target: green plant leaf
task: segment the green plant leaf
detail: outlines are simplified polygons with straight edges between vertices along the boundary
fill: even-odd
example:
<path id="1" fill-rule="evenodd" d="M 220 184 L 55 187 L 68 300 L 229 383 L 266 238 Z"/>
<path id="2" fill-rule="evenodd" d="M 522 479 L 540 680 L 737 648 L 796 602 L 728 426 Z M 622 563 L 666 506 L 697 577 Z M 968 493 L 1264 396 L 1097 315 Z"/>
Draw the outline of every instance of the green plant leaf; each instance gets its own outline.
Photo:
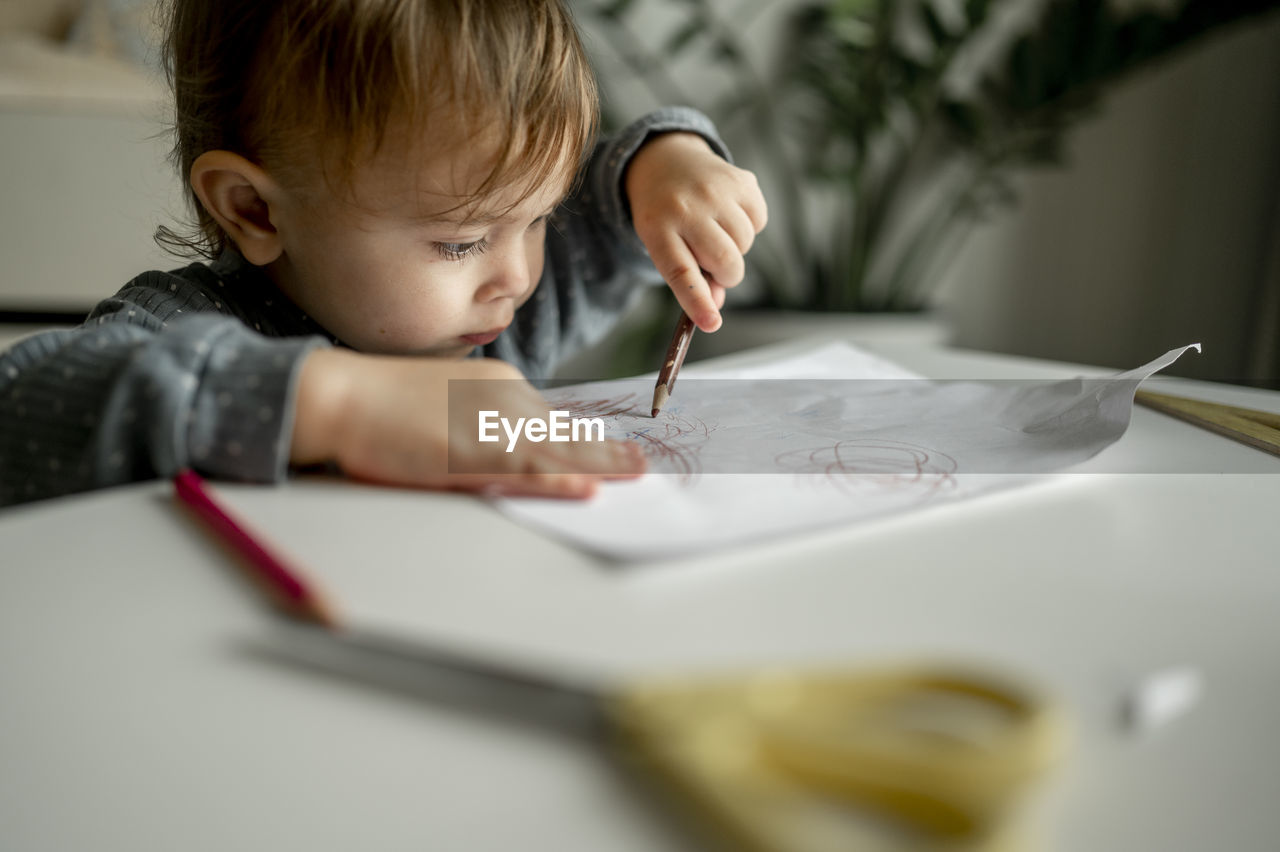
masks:
<path id="1" fill-rule="evenodd" d="M 935 49 L 941 48 L 951 42 L 952 36 L 940 18 L 932 2 L 924 0 L 919 7 L 922 20 Z"/>
<path id="2" fill-rule="evenodd" d="M 1024 110 L 1034 107 L 1039 101 L 1040 89 L 1039 70 L 1036 64 L 1032 39 L 1024 35 L 1015 41 L 1009 53 L 1008 66 L 1009 99 L 1011 107 L 1018 110 Z"/>
<path id="3" fill-rule="evenodd" d="M 626 14 L 634 4 L 634 0 L 612 0 L 596 8 L 595 13 L 605 18 L 616 19 L 620 18 Z"/>
<path id="4" fill-rule="evenodd" d="M 671 34 L 663 44 L 662 52 L 672 58 L 679 56 L 694 40 L 706 32 L 706 23 L 704 19 L 696 15 L 686 21 Z"/>
<path id="5" fill-rule="evenodd" d="M 713 57 L 731 64 L 736 67 L 741 66 L 745 59 L 740 48 L 728 38 L 722 36 L 716 38 L 712 41 L 711 50 Z"/>
<path id="6" fill-rule="evenodd" d="M 658 96 L 698 88 L 681 85 L 670 58 L 697 46 L 735 81 L 712 102 L 696 103 L 717 121 L 732 149 L 765 159 L 775 168 L 777 223 L 763 234 L 755 265 L 773 300 L 801 306 L 870 307 L 913 303 L 928 292 L 919 270 L 932 269 L 937 244 L 955 244 L 952 235 L 977 218 L 1014 201 L 1014 177 L 1025 168 L 1061 164 L 1068 149 L 1069 131 L 1098 104 L 1106 89 L 1133 69 L 1156 60 L 1228 24 L 1280 8 L 1280 0 L 1182 0 L 1167 12 L 1113 10 L 1109 0 L 1044 0 L 1024 31 L 1000 38 L 995 60 L 962 97 L 945 89 L 951 62 L 979 38 L 1000 36 L 989 25 L 1001 5 L 988 0 L 878 0 L 801 0 L 787 16 L 774 66 L 761 73 L 741 73 L 755 53 L 743 54 L 737 11 L 777 0 L 652 0 L 571 0 L 583 16 L 612 21 L 601 29 L 633 75 Z M 953 198 L 954 217 L 932 217 L 938 236 L 908 230 L 903 245 L 920 247 L 920 257 L 886 247 L 887 219 L 899 210 L 899 187 L 960 174 L 963 193 Z M 677 23 L 655 50 L 634 36 L 643 12 L 673 12 Z M 916 25 L 936 50 L 924 57 L 906 52 L 901 25 Z M 836 207 L 828 223 L 812 221 L 815 197 Z"/>
<path id="7" fill-rule="evenodd" d="M 951 131 L 958 140 L 958 144 L 964 147 L 974 147 L 979 144 L 982 134 L 982 125 L 979 111 L 968 104 L 954 99 L 944 99 L 939 106 L 940 113 L 947 122 Z"/>
<path id="8" fill-rule="evenodd" d="M 989 0 L 966 0 L 964 7 L 965 18 L 969 28 L 972 31 L 982 24 L 986 20 L 990 5 Z"/>

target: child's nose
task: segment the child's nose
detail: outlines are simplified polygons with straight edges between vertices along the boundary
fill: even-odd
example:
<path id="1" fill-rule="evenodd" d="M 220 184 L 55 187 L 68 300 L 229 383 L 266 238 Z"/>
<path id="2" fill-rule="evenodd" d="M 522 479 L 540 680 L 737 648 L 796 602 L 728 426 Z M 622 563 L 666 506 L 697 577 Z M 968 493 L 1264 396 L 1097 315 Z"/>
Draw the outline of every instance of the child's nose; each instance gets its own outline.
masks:
<path id="1" fill-rule="evenodd" d="M 485 302 L 503 298 L 514 298 L 524 293 L 528 288 L 530 281 L 530 272 L 528 260 L 523 250 L 515 248 L 503 253 L 502 257 L 496 257 L 476 295 L 478 301 Z"/>

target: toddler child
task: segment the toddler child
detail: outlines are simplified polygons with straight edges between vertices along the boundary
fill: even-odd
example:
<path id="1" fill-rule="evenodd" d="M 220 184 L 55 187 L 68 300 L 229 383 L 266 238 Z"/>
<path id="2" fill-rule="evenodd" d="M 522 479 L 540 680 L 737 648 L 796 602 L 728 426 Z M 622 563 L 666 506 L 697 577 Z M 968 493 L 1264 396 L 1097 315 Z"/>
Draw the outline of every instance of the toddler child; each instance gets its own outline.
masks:
<path id="1" fill-rule="evenodd" d="M 766 205 L 751 174 L 733 166 L 711 123 L 691 109 L 663 109 L 594 144 L 597 102 L 593 78 L 568 10 L 556 0 L 171 0 L 165 53 L 176 102 L 176 161 L 189 182 L 198 228 L 188 237 L 161 228 L 161 239 L 199 251 L 206 260 L 169 272 L 145 272 L 95 308 L 81 327 L 29 337 L 0 356 L 0 505 L 173 474 L 185 466 L 216 478 L 278 482 L 292 465 L 334 464 L 352 478 L 405 486 L 567 497 L 588 497 L 601 479 L 637 476 L 645 465 L 637 448 L 623 442 L 522 443 L 511 454 L 500 444 L 468 442 L 472 474 L 450 473 L 449 434 L 476 431 L 458 412 L 492 408 L 511 420 L 549 415 L 542 397 L 521 377 L 547 378 L 561 357 L 602 336 L 644 280 L 664 280 L 701 330 L 717 329 L 725 290 L 743 277 L 743 256 L 766 221 Z M 504 379 L 453 384 L 450 379 Z"/>

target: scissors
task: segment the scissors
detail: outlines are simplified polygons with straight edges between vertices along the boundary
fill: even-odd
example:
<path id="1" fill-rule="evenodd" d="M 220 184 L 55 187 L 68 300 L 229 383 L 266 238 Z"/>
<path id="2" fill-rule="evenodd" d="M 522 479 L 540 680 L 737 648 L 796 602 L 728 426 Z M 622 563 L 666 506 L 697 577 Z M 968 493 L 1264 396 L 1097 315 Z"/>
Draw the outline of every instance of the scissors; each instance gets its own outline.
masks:
<path id="1" fill-rule="evenodd" d="M 986 673 L 945 665 L 895 666 L 846 672 L 757 671 L 743 675 L 691 675 L 606 685 L 533 666 L 486 658 L 389 634 L 348 627 L 336 630 L 295 623 L 281 625 L 265 649 L 270 655 L 401 691 L 430 695 L 546 723 L 598 742 L 642 774 L 716 846 L 752 852 L 820 852 L 855 849 L 991 850 L 1008 848 L 1009 823 L 1023 792 L 1056 761 L 1063 747 L 1063 725 L 1055 706 L 1029 689 Z"/>

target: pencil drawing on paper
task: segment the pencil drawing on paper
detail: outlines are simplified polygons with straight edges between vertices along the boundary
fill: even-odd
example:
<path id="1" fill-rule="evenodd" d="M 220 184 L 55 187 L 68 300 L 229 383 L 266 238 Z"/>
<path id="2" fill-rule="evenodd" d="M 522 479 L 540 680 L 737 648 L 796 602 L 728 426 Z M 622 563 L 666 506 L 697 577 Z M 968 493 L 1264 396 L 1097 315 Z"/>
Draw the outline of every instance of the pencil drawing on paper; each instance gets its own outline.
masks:
<path id="1" fill-rule="evenodd" d="M 659 464 L 660 469 L 677 474 L 683 483 L 689 481 L 700 472 L 699 451 L 716 427 L 709 425 L 699 417 L 687 415 L 678 409 L 660 411 L 655 424 L 631 430 L 628 435 L 643 446 L 648 457 Z"/>
<path id="2" fill-rule="evenodd" d="M 576 417 L 596 417 L 606 420 L 606 431 L 614 438 L 634 441 L 640 445 L 656 471 L 676 474 L 682 483 L 692 481 L 701 471 L 698 455 L 700 449 L 715 429 L 700 418 L 686 414 L 678 407 L 671 407 L 653 418 L 634 393 L 621 396 L 599 399 L 585 399 L 573 397 L 559 397 L 555 404 Z"/>
<path id="3" fill-rule="evenodd" d="M 885 439 L 849 439 L 809 449 L 790 450 L 777 455 L 775 459 L 779 469 L 803 475 L 821 475 L 829 482 L 846 491 L 921 489 L 927 494 L 954 489 L 956 485 L 957 462 L 950 455 L 915 444 Z"/>
<path id="4" fill-rule="evenodd" d="M 789 533 L 907 512 L 1012 487 L 1094 457 L 1124 434 L 1136 385 L 1195 346 L 1177 349 L 1102 384 L 1057 379 L 1031 382 L 931 381 L 848 346 L 833 344 L 801 355 L 737 369 L 709 369 L 713 375 L 685 377 L 659 418 L 650 418 L 652 377 L 583 384 L 548 394 L 552 404 L 583 416 L 603 416 L 608 437 L 641 442 L 653 473 L 676 472 L 607 486 L 595 501 L 572 504 L 521 499 L 502 501 L 505 512 L 601 553 L 628 559 L 678 555 Z M 1044 422 L 1047 429 L 1028 431 L 1025 424 Z"/>
<path id="5" fill-rule="evenodd" d="M 635 405 L 636 396 L 633 392 L 616 397 L 600 399 L 582 399 L 571 396 L 557 396 L 554 401 L 557 408 L 568 412 L 570 416 L 582 418 L 598 417 L 604 419 L 612 418 L 616 420 L 623 415 L 637 415 L 641 412 Z"/>
<path id="6" fill-rule="evenodd" d="M 956 488 L 957 461 L 951 455 L 923 445 L 884 438 L 857 438 L 858 426 L 843 414 L 847 401 L 834 396 L 822 395 L 781 416 L 768 428 L 749 436 L 735 429 L 722 430 L 721 441 L 741 441 L 736 448 L 717 447 L 716 457 L 722 461 L 738 457 L 735 465 L 722 471 L 714 462 L 710 472 L 789 473 L 815 487 L 831 486 L 849 495 L 917 491 L 925 498 Z M 607 397 L 559 396 L 554 403 L 574 417 L 602 418 L 610 437 L 640 443 L 655 473 L 675 474 L 682 485 L 692 484 L 706 469 L 702 457 L 719 426 L 677 404 L 651 418 L 648 400 L 633 392 Z"/>

